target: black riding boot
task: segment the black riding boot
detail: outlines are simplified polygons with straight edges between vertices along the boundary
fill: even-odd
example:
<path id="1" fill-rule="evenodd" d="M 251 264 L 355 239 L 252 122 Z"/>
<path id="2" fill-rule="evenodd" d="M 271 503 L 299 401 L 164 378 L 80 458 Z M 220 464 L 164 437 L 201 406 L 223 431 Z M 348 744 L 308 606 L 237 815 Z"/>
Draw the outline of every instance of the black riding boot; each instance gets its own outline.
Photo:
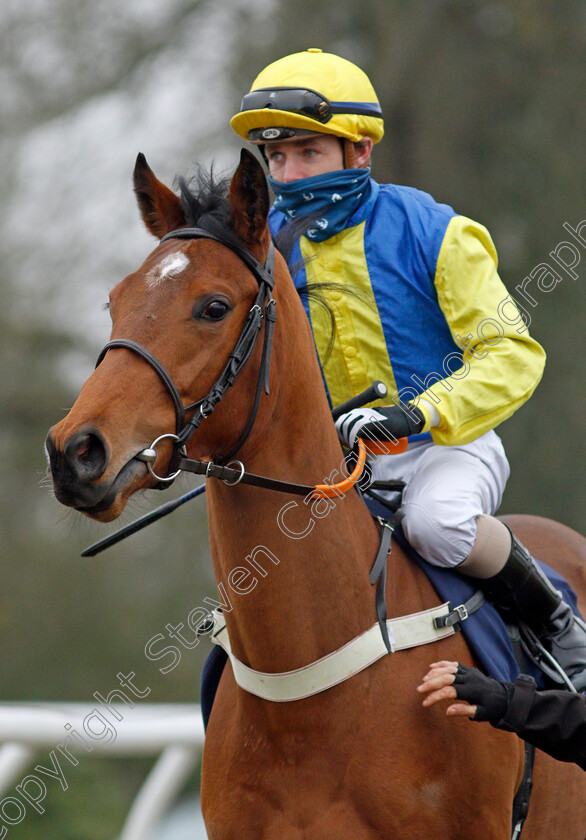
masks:
<path id="1" fill-rule="evenodd" d="M 488 597 L 500 611 L 522 620 L 536 635 L 545 648 L 559 663 L 578 691 L 586 691 L 586 624 L 574 614 L 570 606 L 563 601 L 561 596 L 523 545 L 511 533 L 512 545 L 510 554 L 502 570 L 491 578 L 485 580 L 483 587 Z"/>

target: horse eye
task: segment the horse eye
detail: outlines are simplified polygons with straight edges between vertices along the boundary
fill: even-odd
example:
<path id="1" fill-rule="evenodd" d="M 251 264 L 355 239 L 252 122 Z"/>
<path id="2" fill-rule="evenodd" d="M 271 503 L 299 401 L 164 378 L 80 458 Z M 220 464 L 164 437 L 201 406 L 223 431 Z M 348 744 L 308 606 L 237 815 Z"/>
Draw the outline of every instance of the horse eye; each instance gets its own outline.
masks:
<path id="1" fill-rule="evenodd" d="M 213 321 L 219 321 L 223 319 L 229 310 L 228 304 L 219 300 L 214 300 L 207 305 L 201 314 L 201 317 Z"/>

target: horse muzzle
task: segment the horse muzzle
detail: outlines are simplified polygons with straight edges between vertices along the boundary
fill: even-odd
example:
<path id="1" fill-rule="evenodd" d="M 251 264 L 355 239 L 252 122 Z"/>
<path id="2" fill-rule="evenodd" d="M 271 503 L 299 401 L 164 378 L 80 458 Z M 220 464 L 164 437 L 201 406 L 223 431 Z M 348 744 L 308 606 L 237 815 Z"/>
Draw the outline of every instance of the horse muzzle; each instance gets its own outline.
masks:
<path id="1" fill-rule="evenodd" d="M 99 431 L 92 427 L 87 427 L 75 432 L 61 445 L 57 442 L 56 427 L 49 432 L 46 442 L 46 449 L 49 461 L 49 472 L 53 482 L 55 497 L 61 503 L 102 521 L 108 521 L 119 515 L 130 492 L 130 487 L 134 490 L 138 479 L 144 478 L 147 472 L 145 464 L 133 457 L 125 463 L 113 479 L 107 477 L 110 460 L 109 446 Z"/>

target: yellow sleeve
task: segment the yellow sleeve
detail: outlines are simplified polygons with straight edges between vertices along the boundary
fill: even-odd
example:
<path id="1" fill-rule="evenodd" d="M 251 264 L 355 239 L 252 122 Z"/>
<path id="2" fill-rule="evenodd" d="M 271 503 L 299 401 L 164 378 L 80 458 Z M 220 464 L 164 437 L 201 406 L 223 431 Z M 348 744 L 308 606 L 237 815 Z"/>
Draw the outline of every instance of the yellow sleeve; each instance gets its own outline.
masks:
<path id="1" fill-rule="evenodd" d="M 538 342 L 531 338 L 519 312 L 497 272 L 497 257 L 495 248 L 487 229 L 466 217 L 456 216 L 449 223 L 438 257 L 435 280 L 439 303 L 454 339 L 464 352 L 464 364 L 458 367 L 454 364 L 447 365 L 452 374 L 437 382 L 419 396 L 435 405 L 440 416 L 440 423 L 430 430 L 434 443 L 442 445 L 456 445 L 472 441 L 507 419 L 531 396 L 541 378 L 545 362 L 545 352 Z M 427 429 L 429 425 L 429 412 L 423 407 Z"/>

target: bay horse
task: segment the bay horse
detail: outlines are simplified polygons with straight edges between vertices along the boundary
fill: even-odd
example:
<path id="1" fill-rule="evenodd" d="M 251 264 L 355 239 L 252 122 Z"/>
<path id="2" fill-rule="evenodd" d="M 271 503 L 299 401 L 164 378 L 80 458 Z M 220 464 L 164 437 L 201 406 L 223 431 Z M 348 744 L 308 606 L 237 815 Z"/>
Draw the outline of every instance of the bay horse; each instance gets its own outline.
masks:
<path id="1" fill-rule="evenodd" d="M 291 702 L 271 702 L 239 688 L 229 663 L 223 671 L 207 733 L 202 766 L 202 808 L 210 840 L 431 840 L 507 840 L 511 835 L 512 802 L 523 772 L 523 744 L 513 735 L 461 719 L 447 719 L 439 708 L 424 709 L 416 688 L 430 661 L 444 659 L 474 664 L 461 633 L 435 643 L 391 653 L 346 681 L 313 696 Z M 118 517 L 132 493 L 157 486 L 172 468 L 179 399 L 197 408 L 222 373 L 259 291 L 258 277 L 237 251 L 213 237 L 177 238 L 162 240 L 139 269 L 120 282 L 111 293 L 112 340 L 69 413 L 49 431 L 47 447 L 56 496 L 62 503 L 104 523 Z M 258 548 L 273 558 L 242 595 L 232 594 L 224 615 L 234 654 L 254 670 L 272 673 L 292 671 L 329 654 L 371 626 L 375 607 L 369 571 L 379 546 L 379 527 L 354 489 L 321 509 L 300 500 L 288 509 L 286 530 L 281 527 L 284 501 L 295 497 L 242 483 L 230 485 L 210 476 L 206 481 L 210 544 L 217 584 L 226 591 L 231 577 Z M 213 411 L 200 410 L 199 427 L 186 444 L 187 456 L 218 463 L 249 433 L 236 454 L 249 472 L 313 486 L 338 470 L 343 454 L 334 427 L 307 317 L 281 254 L 276 253 L 274 273 L 275 324 L 268 396 L 263 393 L 251 428 L 249 423 L 264 350 L 258 342 Z M 212 221 L 264 266 L 271 245 L 267 221 L 269 201 L 264 172 L 254 157 L 244 150 L 226 197 L 209 188 L 206 196 L 183 187 L 183 201 L 155 177 L 142 155 L 136 162 L 134 185 L 144 224 L 157 237 Z M 584 840 L 586 824 L 586 773 L 538 753 L 532 799 L 523 840 Z M 585 540 L 570 529 L 541 518 L 513 517 L 506 520 L 526 545 L 567 577 L 578 592 L 582 610 L 586 608 Z M 423 572 L 393 543 L 386 594 L 389 617 L 419 612 L 440 602 Z M 153 364 L 153 357 L 164 367 L 176 391 Z"/>

